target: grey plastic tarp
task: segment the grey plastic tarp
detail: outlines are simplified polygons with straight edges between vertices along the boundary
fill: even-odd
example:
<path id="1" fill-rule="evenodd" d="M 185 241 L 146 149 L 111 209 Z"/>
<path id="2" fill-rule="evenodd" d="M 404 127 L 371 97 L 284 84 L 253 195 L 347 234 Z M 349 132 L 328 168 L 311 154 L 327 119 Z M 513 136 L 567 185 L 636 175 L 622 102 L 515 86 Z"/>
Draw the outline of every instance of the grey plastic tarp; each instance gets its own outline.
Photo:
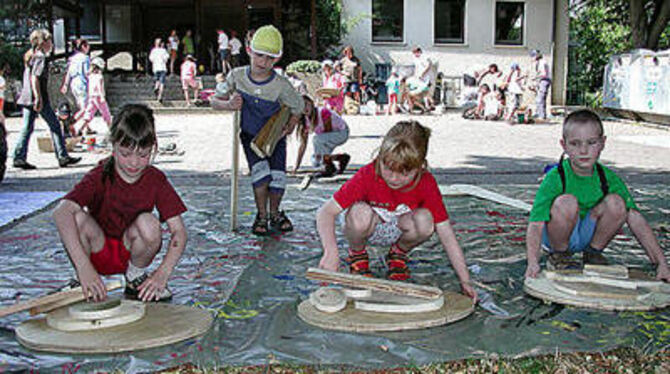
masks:
<path id="1" fill-rule="evenodd" d="M 524 294 L 522 287 L 525 267 L 524 244 L 526 213 L 517 209 L 470 197 L 447 197 L 445 201 L 474 280 L 486 287 L 477 289 L 483 302 L 469 318 L 446 326 L 405 332 L 363 334 L 328 331 L 303 323 L 296 315 L 296 306 L 320 285 L 303 277 L 307 268 L 318 264 L 321 252 L 314 221 L 317 208 L 331 197 L 337 186 L 317 184 L 304 192 L 288 189 L 284 205 L 297 230 L 284 236 L 261 239 L 248 234 L 253 218 L 250 189 L 242 182 L 241 194 L 241 234 L 228 233 L 227 211 L 229 191 L 227 187 L 192 187 L 178 189 L 190 210 L 183 216 L 189 232 L 188 247 L 169 284 L 176 296 L 172 302 L 210 310 L 216 318 L 212 329 L 202 338 L 160 348 L 115 355 L 74 356 L 36 352 L 24 348 L 15 341 L 13 329 L 29 316 L 25 312 L 0 319 L 0 371 L 22 371 L 32 369 L 67 372 L 82 372 L 120 370 L 130 372 L 150 371 L 190 363 L 209 368 L 231 365 L 253 365 L 279 361 L 297 364 L 373 368 L 403 366 L 495 354 L 514 356 L 573 351 L 600 351 L 622 346 L 632 346 L 652 352 L 668 346 L 670 331 L 670 312 L 666 310 L 650 312 L 601 312 L 547 304 Z M 73 275 L 48 210 L 0 231 L 0 244 L 3 260 L 0 264 L 0 303 L 4 306 L 52 291 Z M 458 282 L 438 241 L 434 238 L 412 252 L 410 265 L 414 282 L 434 285 L 449 290 L 458 290 Z M 666 186 L 638 186 L 631 191 L 666 249 L 670 240 L 667 218 L 670 211 L 670 193 Z M 611 245 L 610 257 L 615 261 L 651 269 L 644 253 L 627 231 L 617 236 Z M 489 187 L 497 192 L 531 203 L 536 186 L 497 186 Z M 378 258 L 386 253 L 376 249 L 372 267 L 377 274 L 384 274 Z M 344 239 L 338 229 L 341 258 L 346 256 Z"/>

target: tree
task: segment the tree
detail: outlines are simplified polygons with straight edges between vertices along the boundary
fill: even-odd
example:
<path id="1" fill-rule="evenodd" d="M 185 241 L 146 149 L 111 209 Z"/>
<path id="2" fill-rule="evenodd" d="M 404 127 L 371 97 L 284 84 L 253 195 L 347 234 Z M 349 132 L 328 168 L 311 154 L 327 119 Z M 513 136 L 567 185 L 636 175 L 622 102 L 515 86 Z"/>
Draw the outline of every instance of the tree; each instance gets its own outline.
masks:
<path id="1" fill-rule="evenodd" d="M 661 35 L 667 28 L 670 22 L 670 1 L 666 0 L 654 0 L 650 1 L 640 0 L 629 0 L 629 7 L 630 21 L 632 36 L 632 43 L 635 48 L 644 48 L 654 50 L 658 49 Z"/>

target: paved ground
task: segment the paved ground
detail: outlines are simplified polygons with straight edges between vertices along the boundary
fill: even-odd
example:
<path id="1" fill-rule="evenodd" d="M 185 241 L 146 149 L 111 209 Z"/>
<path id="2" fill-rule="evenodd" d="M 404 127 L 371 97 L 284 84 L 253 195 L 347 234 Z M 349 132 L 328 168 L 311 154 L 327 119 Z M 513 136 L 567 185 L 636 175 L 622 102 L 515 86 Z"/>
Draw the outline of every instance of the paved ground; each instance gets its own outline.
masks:
<path id="1" fill-rule="evenodd" d="M 511 126 L 502 122 L 468 121 L 461 119 L 457 112 L 443 115 L 412 116 L 433 129 L 428 159 L 439 180 L 446 183 L 534 184 L 545 164 L 557 161 L 561 151 L 558 141 L 561 133 L 560 125 L 554 124 Z M 159 144 L 176 143 L 184 155 L 159 155 L 156 160 L 158 167 L 166 171 L 176 185 L 187 184 L 220 183 L 220 177 L 228 177 L 231 163 L 231 134 L 232 114 L 213 111 L 211 114 L 157 114 Z M 646 184 L 668 184 L 670 180 L 670 128 L 644 126 L 637 124 L 607 121 L 604 126 L 608 140 L 601 159 L 623 175 L 629 183 Z M 11 157 L 5 181 L 0 186 L 0 190 L 66 190 L 89 169 L 109 153 L 102 151 L 75 153 L 84 159 L 76 167 L 59 168 L 53 154 L 39 152 L 36 137 L 49 135 L 45 123 L 38 120 L 29 151 L 28 161 L 38 166 L 38 170 L 26 171 L 11 168 Z M 349 116 L 345 117 L 351 128 L 351 139 L 341 149 L 353 155 L 352 164 L 359 165 L 366 163 L 372 158 L 384 134 L 395 122 L 409 116 Z M 10 158 L 21 127 L 20 118 L 10 118 L 7 122 Z M 289 146 L 289 166 L 294 165 L 296 141 L 292 139 Z M 107 130 L 101 119 L 97 117 L 92 126 L 102 134 Z M 305 160 L 312 154 L 310 146 Z M 242 167 L 247 168 L 242 155 Z"/>

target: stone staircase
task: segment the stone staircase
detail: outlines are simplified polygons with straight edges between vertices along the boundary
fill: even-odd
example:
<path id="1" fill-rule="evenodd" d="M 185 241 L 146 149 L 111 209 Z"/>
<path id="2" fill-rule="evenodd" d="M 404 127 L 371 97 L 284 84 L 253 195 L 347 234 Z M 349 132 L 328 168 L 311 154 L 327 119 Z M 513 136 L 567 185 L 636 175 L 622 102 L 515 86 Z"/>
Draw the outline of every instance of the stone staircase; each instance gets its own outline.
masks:
<path id="1" fill-rule="evenodd" d="M 170 76 L 166 77 L 166 82 L 163 97 L 163 102 L 159 103 L 156 99 L 153 91 L 154 83 L 153 77 L 145 74 L 129 73 L 125 73 L 121 75 L 108 76 L 106 83 L 107 100 L 113 114 L 126 104 L 131 103 L 145 104 L 151 108 L 156 112 L 162 113 L 169 112 L 204 112 L 212 110 L 207 106 L 195 106 L 187 107 L 180 80 L 178 75 Z M 213 75 L 198 76 L 203 82 L 204 89 L 214 89 L 216 85 L 215 78 Z"/>

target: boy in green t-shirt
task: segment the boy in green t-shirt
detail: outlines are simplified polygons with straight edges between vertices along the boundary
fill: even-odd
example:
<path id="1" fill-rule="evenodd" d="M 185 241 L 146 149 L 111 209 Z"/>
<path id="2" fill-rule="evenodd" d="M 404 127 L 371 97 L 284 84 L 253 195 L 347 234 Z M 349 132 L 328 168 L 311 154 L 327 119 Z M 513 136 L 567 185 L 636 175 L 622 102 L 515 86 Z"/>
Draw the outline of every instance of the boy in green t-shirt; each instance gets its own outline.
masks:
<path id="1" fill-rule="evenodd" d="M 526 276 L 536 277 L 540 270 L 539 262 L 541 246 L 549 252 L 549 264 L 557 268 L 565 268 L 571 266 L 570 257 L 574 252 L 584 252 L 584 263 L 607 264 L 607 260 L 602 255 L 602 251 L 626 221 L 652 262 L 657 265 L 657 279 L 670 282 L 670 273 L 663 251 L 645 218 L 639 211 L 623 181 L 613 172 L 597 162 L 604 147 L 606 139 L 600 119 L 594 112 L 581 110 L 568 115 L 563 124 L 563 136 L 560 143 L 569 159 L 559 161 L 559 167 L 549 171 L 538 189 L 530 215 L 526 238 L 527 262 Z"/>

